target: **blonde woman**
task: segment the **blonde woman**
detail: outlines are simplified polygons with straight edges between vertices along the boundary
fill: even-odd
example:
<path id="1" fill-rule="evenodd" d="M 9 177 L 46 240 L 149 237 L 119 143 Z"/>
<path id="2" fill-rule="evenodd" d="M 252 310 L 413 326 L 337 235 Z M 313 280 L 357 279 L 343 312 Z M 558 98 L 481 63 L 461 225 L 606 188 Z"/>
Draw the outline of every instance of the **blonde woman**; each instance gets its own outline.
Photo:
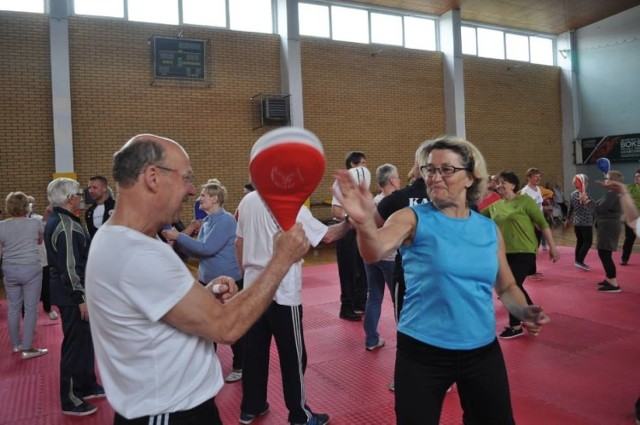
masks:
<path id="1" fill-rule="evenodd" d="M 29 212 L 29 202 L 27 196 L 22 192 L 10 192 L 6 199 L 6 215 L 10 217 L 0 222 L 0 253 L 4 277 L 4 281 L 8 302 L 8 318 L 9 334 L 14 353 L 21 352 L 22 358 L 26 360 L 44 355 L 49 351 L 45 348 L 33 348 L 33 342 L 37 321 L 37 311 L 40 298 L 42 279 L 42 270 L 38 246 L 43 240 L 43 226 L 40 220 L 26 217 Z M 23 306 L 24 313 L 23 335 L 20 335 L 20 319 Z"/>

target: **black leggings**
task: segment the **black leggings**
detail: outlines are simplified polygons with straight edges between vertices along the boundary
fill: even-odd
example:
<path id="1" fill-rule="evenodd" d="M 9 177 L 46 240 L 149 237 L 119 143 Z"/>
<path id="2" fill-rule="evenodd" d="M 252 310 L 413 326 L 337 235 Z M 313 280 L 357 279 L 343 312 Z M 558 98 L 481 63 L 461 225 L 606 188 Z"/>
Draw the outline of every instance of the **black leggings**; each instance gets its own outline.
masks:
<path id="1" fill-rule="evenodd" d="M 438 425 L 446 391 L 453 383 L 457 383 L 457 388 L 463 412 L 463 424 L 468 425 L 514 425 L 506 366 L 497 339 L 483 347 L 470 350 L 449 350 L 423 343 L 399 332 L 397 336 L 397 353 L 395 369 L 395 410 L 398 425 Z"/>
<path id="2" fill-rule="evenodd" d="M 524 280 L 530 273 L 531 268 L 535 265 L 536 255 L 531 253 L 507 253 L 506 255 L 508 263 L 517 285 L 523 293 L 528 305 L 532 305 L 533 303 L 529 295 L 524 287 Z M 521 320 L 509 313 L 509 326 L 513 327 L 521 325 Z"/>
<path id="3" fill-rule="evenodd" d="M 593 226 L 585 226 L 577 225 L 573 227 L 576 238 L 575 255 L 575 262 L 584 263 L 584 260 L 588 252 L 591 247 L 593 240 Z"/>
<path id="4" fill-rule="evenodd" d="M 623 245 L 623 250 L 621 260 L 626 262 L 629 260 L 633 247 L 633 245 L 636 239 L 636 235 L 634 229 L 625 224 L 625 239 Z"/>
<path id="5" fill-rule="evenodd" d="M 598 249 L 598 255 L 601 261 L 605 271 L 607 278 L 611 279 L 616 278 L 616 269 L 615 264 L 612 258 L 612 251 L 610 250 Z"/>

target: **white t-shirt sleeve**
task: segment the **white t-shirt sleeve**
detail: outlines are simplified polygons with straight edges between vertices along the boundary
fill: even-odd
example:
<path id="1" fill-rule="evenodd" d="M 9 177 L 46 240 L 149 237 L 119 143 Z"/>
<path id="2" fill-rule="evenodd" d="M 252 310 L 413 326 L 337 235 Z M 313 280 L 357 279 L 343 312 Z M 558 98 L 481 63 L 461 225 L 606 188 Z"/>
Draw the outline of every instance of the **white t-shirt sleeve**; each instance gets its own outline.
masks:
<path id="1" fill-rule="evenodd" d="M 339 188 L 337 180 L 335 180 L 333 185 L 332 188 L 333 189 L 331 193 L 332 193 L 332 201 L 331 203 L 333 207 L 333 205 L 342 206 L 341 204 L 333 193 L 336 191 L 339 191 Z"/>
<path id="2" fill-rule="evenodd" d="M 127 268 L 122 274 L 121 288 L 129 298 L 131 303 L 135 306 L 151 321 L 157 321 L 162 317 L 182 299 L 192 287 L 195 280 L 189 271 L 177 255 L 170 255 L 145 247 L 140 247 L 138 252 L 123 266 Z"/>
<path id="3" fill-rule="evenodd" d="M 326 225 L 315 218 L 307 207 L 303 206 L 300 210 L 297 217 L 296 221 L 301 223 L 306 235 L 309 240 L 310 244 L 314 247 L 318 245 L 329 229 Z"/>

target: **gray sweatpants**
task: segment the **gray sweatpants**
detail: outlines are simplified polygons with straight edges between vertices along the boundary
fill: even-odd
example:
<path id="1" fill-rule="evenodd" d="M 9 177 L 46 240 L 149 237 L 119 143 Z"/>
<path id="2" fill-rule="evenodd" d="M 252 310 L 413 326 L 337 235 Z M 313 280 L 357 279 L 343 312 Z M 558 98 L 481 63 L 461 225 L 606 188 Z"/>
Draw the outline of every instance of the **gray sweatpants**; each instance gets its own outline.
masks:
<path id="1" fill-rule="evenodd" d="M 10 340 L 13 347 L 21 346 L 22 350 L 32 349 L 33 342 L 37 321 L 37 311 L 40 298 L 42 281 L 42 268 L 39 264 L 32 266 L 3 266 L 4 282 L 8 303 L 8 323 Z M 20 335 L 20 320 L 23 303 L 25 312 L 22 339 Z"/>

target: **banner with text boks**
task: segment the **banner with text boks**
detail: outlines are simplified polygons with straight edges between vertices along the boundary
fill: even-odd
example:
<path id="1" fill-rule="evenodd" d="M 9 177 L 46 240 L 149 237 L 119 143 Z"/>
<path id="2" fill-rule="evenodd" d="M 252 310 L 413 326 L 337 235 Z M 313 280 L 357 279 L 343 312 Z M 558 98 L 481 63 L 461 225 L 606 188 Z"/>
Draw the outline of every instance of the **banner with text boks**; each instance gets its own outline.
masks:
<path id="1" fill-rule="evenodd" d="M 579 139 L 576 151 L 576 164 L 595 164 L 598 159 L 604 157 L 608 158 L 611 162 L 633 162 L 640 161 L 640 133 L 633 134 L 619 135 Z"/>

